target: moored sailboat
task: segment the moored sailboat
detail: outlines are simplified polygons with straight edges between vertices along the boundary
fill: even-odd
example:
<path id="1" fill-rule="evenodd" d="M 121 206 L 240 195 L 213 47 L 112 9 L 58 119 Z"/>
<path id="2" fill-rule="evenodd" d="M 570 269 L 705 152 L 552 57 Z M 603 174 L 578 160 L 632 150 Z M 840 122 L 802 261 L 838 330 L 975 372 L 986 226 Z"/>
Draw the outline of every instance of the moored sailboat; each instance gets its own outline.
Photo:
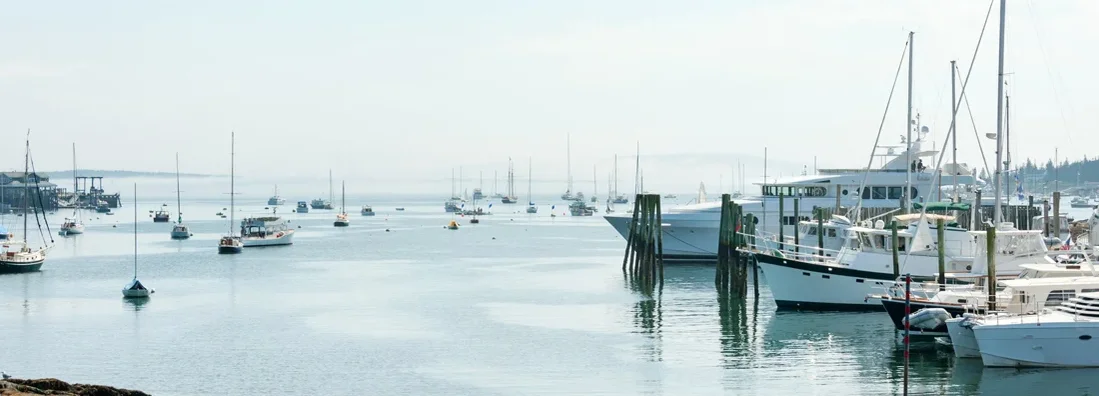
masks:
<path id="1" fill-rule="evenodd" d="M 134 208 L 135 217 L 134 226 L 134 273 L 133 278 L 122 290 L 122 294 L 124 298 L 147 298 L 152 291 L 143 285 L 137 278 L 138 250 L 138 215 L 137 206 L 135 203 Z M 137 186 L 135 182 L 134 189 L 134 202 L 137 203 Z"/>
<path id="2" fill-rule="evenodd" d="M 218 241 L 218 254 L 237 254 L 242 252 L 243 244 L 240 237 L 234 232 L 235 198 L 235 131 L 232 135 L 231 148 L 231 184 L 230 195 L 231 201 L 229 219 L 229 232 Z"/>
<path id="3" fill-rule="evenodd" d="M 29 130 L 26 146 L 26 154 L 25 159 L 23 209 L 25 214 L 23 218 L 23 231 L 22 240 L 14 240 L 9 236 L 0 249 L 0 273 L 18 273 L 39 271 L 46 258 L 46 253 L 50 249 L 49 245 L 33 249 L 29 246 L 28 235 L 28 217 L 32 211 L 30 198 L 31 194 L 30 184 L 31 174 L 30 167 Z M 40 211 L 36 207 L 33 211 L 37 219 Z M 48 221 L 44 215 L 41 220 L 48 226 Z M 41 223 L 39 223 L 39 232 L 41 235 Z M 37 183 L 37 175 L 34 175 L 35 183 Z"/>
<path id="4" fill-rule="evenodd" d="M 179 171 L 178 152 L 176 155 L 176 168 L 177 190 L 177 221 L 170 234 L 172 239 L 186 239 L 190 238 L 191 234 L 188 227 L 182 223 L 181 199 L 181 195 L 179 177 Z"/>
<path id="5" fill-rule="evenodd" d="M 334 224 L 335 227 L 348 227 L 350 223 L 348 216 L 345 209 L 345 183 L 341 181 L 341 204 L 340 213 L 338 214 Z"/>
<path id="6" fill-rule="evenodd" d="M 76 171 L 75 142 L 73 145 L 73 179 L 74 183 L 73 194 L 73 213 L 72 218 L 66 218 L 59 232 L 62 236 L 83 234 L 85 230 L 84 224 L 80 221 L 79 214 L 79 209 L 80 203 L 76 201 L 78 184 Z"/>

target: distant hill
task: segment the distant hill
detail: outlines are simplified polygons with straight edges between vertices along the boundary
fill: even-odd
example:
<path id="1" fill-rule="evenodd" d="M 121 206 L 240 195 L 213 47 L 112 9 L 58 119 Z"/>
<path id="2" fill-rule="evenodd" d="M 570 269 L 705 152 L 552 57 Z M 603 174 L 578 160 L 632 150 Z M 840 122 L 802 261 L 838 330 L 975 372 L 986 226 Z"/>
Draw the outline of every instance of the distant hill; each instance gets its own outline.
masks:
<path id="1" fill-rule="evenodd" d="M 165 178 L 174 178 L 176 174 L 173 172 L 151 172 L 133 171 L 111 170 L 77 169 L 78 176 L 99 176 L 113 178 L 140 177 Z M 54 171 L 40 172 L 52 179 L 63 178 L 72 178 L 72 170 L 63 170 L 61 171 Z M 199 174 L 191 173 L 180 173 L 181 177 L 197 178 L 218 177 L 224 177 L 220 175 Z"/>

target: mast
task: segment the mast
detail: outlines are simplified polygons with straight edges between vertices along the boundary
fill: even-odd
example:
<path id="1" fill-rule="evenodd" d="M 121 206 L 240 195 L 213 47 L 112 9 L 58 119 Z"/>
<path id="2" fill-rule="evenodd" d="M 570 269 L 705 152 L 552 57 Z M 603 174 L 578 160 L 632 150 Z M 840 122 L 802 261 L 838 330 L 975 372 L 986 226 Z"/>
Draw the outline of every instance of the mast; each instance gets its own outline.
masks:
<path id="1" fill-rule="evenodd" d="M 235 130 L 231 134 L 231 190 L 230 194 L 231 198 L 230 216 L 229 229 L 229 235 L 233 237 L 234 233 L 233 229 L 235 210 Z"/>
<path id="2" fill-rule="evenodd" d="M 593 165 L 593 189 L 592 198 L 595 199 L 597 195 L 597 185 L 596 166 Z"/>
<path id="3" fill-rule="evenodd" d="M 957 150 L 956 141 L 957 131 L 956 116 L 957 112 L 956 75 L 954 72 L 956 61 L 952 60 L 950 63 L 951 73 L 952 97 L 951 135 L 953 171 L 952 180 L 953 185 L 952 194 L 952 202 L 958 202 L 958 190 L 957 175 L 958 171 L 957 160 Z"/>
<path id="4" fill-rule="evenodd" d="M 571 164 L 571 133 L 567 133 L 567 192 L 571 193 L 572 189 Z"/>
<path id="5" fill-rule="evenodd" d="M 179 172 L 179 168 L 178 151 L 176 154 L 176 168 L 177 190 L 177 223 L 180 224 L 182 223 L 181 202 L 180 193 L 181 195 L 180 187 Z"/>
<path id="6" fill-rule="evenodd" d="M 341 181 L 341 212 L 342 214 L 346 214 L 345 205 L 345 181 Z"/>
<path id="7" fill-rule="evenodd" d="M 613 189 L 613 194 L 612 194 L 616 199 L 618 194 L 617 185 L 617 179 L 618 181 L 617 174 L 618 169 L 617 166 L 617 154 L 615 154 L 614 157 L 614 163 L 613 178 L 614 182 Z"/>
<path id="8" fill-rule="evenodd" d="M 1001 193 L 1002 152 L 1004 96 L 1003 88 L 1004 84 L 1004 59 L 1005 37 L 1006 13 L 1006 0 L 1000 0 L 1000 16 L 999 39 L 998 64 L 998 85 L 996 135 L 996 169 L 994 175 L 995 202 L 994 205 L 993 222 L 995 226 L 999 225 L 1001 220 L 1001 203 L 1000 199 Z"/>
<path id="9" fill-rule="evenodd" d="M 531 187 L 532 181 L 531 177 L 532 171 L 532 158 L 528 156 L 528 205 L 532 204 L 532 197 L 531 191 L 532 193 Z"/>
<path id="10" fill-rule="evenodd" d="M 639 140 L 636 144 L 635 165 L 635 196 L 641 193 L 641 187 L 643 183 L 643 179 L 641 176 L 640 166 L 639 159 Z"/>
<path id="11" fill-rule="evenodd" d="M 30 130 L 28 129 L 26 141 L 25 168 L 23 184 L 24 184 L 24 213 L 23 217 L 24 221 L 23 228 L 23 238 L 25 243 L 28 242 L 28 237 L 29 235 L 27 231 L 28 223 L 27 214 L 29 213 L 30 205 L 29 197 L 30 193 L 29 184 L 29 136 Z"/>
<path id="12" fill-rule="evenodd" d="M 135 182 L 134 187 L 134 211 L 135 215 L 134 230 L 134 279 L 136 279 L 137 274 L 138 240 L 138 211 L 137 209 L 138 205 L 136 204 L 137 200 L 137 185 Z"/>
<path id="13" fill-rule="evenodd" d="M 1013 194 L 1013 183 L 1010 176 L 1011 170 L 1010 128 L 1010 95 L 1005 95 L 1005 143 L 1006 159 L 1004 163 L 1004 171 L 1006 173 L 1002 180 L 1005 183 L 1004 194 L 1006 198 L 1006 202 L 1010 205 L 1010 198 Z"/>
<path id="14" fill-rule="evenodd" d="M 333 200 L 334 201 L 332 178 L 332 173 L 331 168 L 329 172 L 330 186 L 330 198 L 329 200 L 330 204 Z"/>
<path id="15" fill-rule="evenodd" d="M 456 198 L 455 189 L 455 175 L 454 170 L 452 167 L 451 194 L 451 198 L 452 200 L 455 196 Z"/>
<path id="16" fill-rule="evenodd" d="M 74 217 L 74 221 L 76 220 L 75 218 L 78 212 L 76 207 L 78 206 L 77 195 L 78 183 L 76 163 L 76 158 L 75 141 L 72 145 L 73 159 L 73 178 L 74 184 L 73 193 Z"/>
<path id="17" fill-rule="evenodd" d="M 908 83 L 907 113 L 906 124 L 906 169 L 905 190 L 902 195 L 904 203 L 904 213 L 909 213 L 911 210 L 911 186 L 912 156 L 912 126 L 913 74 L 914 65 L 913 61 L 914 49 L 914 32 L 909 31 L 909 52 Z"/>

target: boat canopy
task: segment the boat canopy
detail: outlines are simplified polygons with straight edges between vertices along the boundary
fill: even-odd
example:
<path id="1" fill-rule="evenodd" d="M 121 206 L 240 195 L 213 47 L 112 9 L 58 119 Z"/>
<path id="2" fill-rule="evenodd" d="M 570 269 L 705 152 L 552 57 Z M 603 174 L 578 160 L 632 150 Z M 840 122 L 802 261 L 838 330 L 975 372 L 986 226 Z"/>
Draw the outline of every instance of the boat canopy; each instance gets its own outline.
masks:
<path id="1" fill-rule="evenodd" d="M 917 210 L 922 210 L 926 205 L 926 212 L 964 211 L 969 211 L 971 208 L 970 204 L 966 203 L 936 202 L 934 202 L 923 204 L 917 202 L 912 205 Z"/>
<path id="2" fill-rule="evenodd" d="M 893 218 L 899 222 L 906 222 L 918 220 L 923 216 L 930 222 L 934 222 L 940 219 L 947 223 L 955 221 L 955 217 L 953 216 L 933 214 L 929 214 L 912 213 L 908 214 L 897 215 Z"/>

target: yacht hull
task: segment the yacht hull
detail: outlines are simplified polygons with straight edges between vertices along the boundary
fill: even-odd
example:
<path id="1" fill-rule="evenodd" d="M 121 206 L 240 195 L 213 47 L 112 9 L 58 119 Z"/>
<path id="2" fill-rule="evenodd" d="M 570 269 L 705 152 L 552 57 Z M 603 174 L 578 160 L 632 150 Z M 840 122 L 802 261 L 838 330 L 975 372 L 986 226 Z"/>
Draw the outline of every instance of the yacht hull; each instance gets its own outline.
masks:
<path id="1" fill-rule="evenodd" d="M 1068 322 L 1034 323 L 1011 325 L 997 325 L 993 322 L 985 325 L 975 326 L 973 330 L 984 365 L 990 367 L 1099 367 L 1099 345 L 1091 337 L 1099 335 L 1092 323 L 1085 322 L 1077 323 Z"/>
<path id="2" fill-rule="evenodd" d="M 270 246 L 291 245 L 294 232 L 290 230 L 262 238 L 258 237 L 247 237 L 241 238 L 244 247 L 263 247 Z"/>
<path id="3" fill-rule="evenodd" d="M 44 258 L 36 261 L 22 262 L 16 262 L 0 261 L 0 274 L 24 273 L 41 271 L 39 270 L 44 262 Z"/>
<path id="4" fill-rule="evenodd" d="M 857 270 L 824 265 L 764 254 L 756 254 L 756 258 L 779 309 L 792 310 L 827 311 L 881 311 L 885 309 L 880 302 L 868 299 L 868 295 L 881 293 L 894 283 L 892 274 Z"/>
<path id="5" fill-rule="evenodd" d="M 712 227 L 708 224 L 687 224 L 683 223 L 674 228 L 668 227 L 662 227 L 663 258 L 670 260 L 695 261 L 713 261 L 717 260 L 718 236 L 718 228 Z M 603 217 L 624 239 L 628 239 L 629 233 L 629 224 L 632 220 L 632 216 L 626 215 L 609 215 Z"/>
<path id="6" fill-rule="evenodd" d="M 69 228 L 63 228 L 60 230 L 60 234 L 63 235 L 76 235 L 83 234 L 84 232 L 84 227 L 71 227 Z"/>
<path id="7" fill-rule="evenodd" d="M 972 328 L 968 326 L 963 325 L 964 318 L 954 318 L 947 321 L 945 325 L 947 329 L 955 355 L 960 358 L 981 358 L 980 350 Z"/>

